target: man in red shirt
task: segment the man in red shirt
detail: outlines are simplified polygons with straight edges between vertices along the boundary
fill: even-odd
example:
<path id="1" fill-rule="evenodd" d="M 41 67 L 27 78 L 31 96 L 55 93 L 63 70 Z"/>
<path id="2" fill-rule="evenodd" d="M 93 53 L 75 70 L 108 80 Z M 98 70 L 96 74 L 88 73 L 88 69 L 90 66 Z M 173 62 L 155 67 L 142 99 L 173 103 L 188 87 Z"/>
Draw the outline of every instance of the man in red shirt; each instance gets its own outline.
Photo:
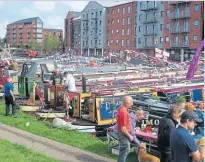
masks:
<path id="1" fill-rule="evenodd" d="M 123 105 L 118 109 L 117 118 L 118 131 L 119 145 L 119 151 L 118 162 L 125 162 L 128 154 L 130 150 L 130 142 L 133 141 L 134 138 L 133 137 L 130 133 L 131 133 L 131 121 L 129 116 L 128 109 L 133 105 L 133 101 L 132 97 L 128 96 L 125 96 L 123 99 Z"/>

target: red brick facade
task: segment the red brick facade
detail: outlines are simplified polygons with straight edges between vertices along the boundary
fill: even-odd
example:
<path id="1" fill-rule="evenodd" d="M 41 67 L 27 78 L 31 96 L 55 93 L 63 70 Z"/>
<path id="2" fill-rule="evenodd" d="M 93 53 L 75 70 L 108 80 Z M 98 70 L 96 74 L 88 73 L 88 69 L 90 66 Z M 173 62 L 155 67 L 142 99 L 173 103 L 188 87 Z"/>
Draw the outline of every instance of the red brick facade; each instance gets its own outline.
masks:
<path id="1" fill-rule="evenodd" d="M 197 48 L 197 47 L 199 43 L 202 39 L 202 31 L 204 30 L 203 23 L 202 24 L 203 19 L 202 14 L 203 16 L 202 9 L 202 1 L 191 1 L 185 2 L 180 4 L 180 0 L 179 4 L 174 4 L 174 1 L 170 1 L 168 2 L 164 2 L 164 22 L 163 43 L 163 47 L 164 49 L 168 49 L 176 47 L 181 48 L 179 47 L 185 48 L 189 48 L 193 49 Z M 176 21 L 180 21 L 179 22 L 180 31 L 174 33 L 174 24 Z M 176 13 L 176 8 L 179 8 L 179 17 L 181 18 L 176 19 L 172 17 L 174 17 L 174 13 Z M 188 26 L 187 31 L 185 30 L 184 21 L 188 21 Z M 174 44 L 174 37 L 178 37 L 178 44 Z M 189 11 L 190 15 L 188 13 L 186 16 L 185 7 L 189 7 Z M 198 19 L 198 26 L 194 26 L 194 21 Z M 184 38 L 186 34 L 188 36 L 188 40 L 186 41 L 183 40 L 183 36 Z M 170 32 L 167 27 L 167 23 L 170 27 Z M 194 40 L 194 36 L 196 36 L 195 39 L 196 39 L 197 36 L 197 39 L 198 40 Z M 199 11 L 195 11 L 198 7 Z M 170 16 L 168 16 L 168 12 L 170 12 Z M 168 40 L 167 36 L 168 38 L 169 36 L 169 41 L 165 41 Z M 175 1 L 175 3 L 178 3 L 178 1 Z"/>
<path id="2" fill-rule="evenodd" d="M 128 3 L 110 7 L 109 6 L 106 10 L 106 34 L 107 32 L 106 39 L 106 53 L 108 54 L 109 52 L 118 53 L 122 52 L 125 50 L 134 50 L 136 49 L 135 40 L 135 27 L 136 25 L 135 20 L 136 2 L 130 2 Z"/>

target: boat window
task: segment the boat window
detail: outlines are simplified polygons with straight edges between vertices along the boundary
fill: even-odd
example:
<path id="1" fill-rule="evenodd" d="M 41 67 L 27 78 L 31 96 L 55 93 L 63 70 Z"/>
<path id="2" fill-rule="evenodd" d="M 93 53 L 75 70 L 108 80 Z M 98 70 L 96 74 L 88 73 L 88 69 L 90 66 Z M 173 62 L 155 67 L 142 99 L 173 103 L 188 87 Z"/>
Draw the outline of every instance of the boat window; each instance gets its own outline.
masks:
<path id="1" fill-rule="evenodd" d="M 24 64 L 22 68 L 21 76 L 26 76 L 31 66 L 30 64 Z"/>
<path id="2" fill-rule="evenodd" d="M 185 97 L 186 101 L 186 102 L 190 102 L 191 100 L 191 93 L 189 92 L 185 92 L 181 95 Z"/>
<path id="3" fill-rule="evenodd" d="M 166 96 L 164 92 L 157 92 L 157 96 L 161 97 L 160 98 L 160 101 L 167 101 L 167 100 Z"/>

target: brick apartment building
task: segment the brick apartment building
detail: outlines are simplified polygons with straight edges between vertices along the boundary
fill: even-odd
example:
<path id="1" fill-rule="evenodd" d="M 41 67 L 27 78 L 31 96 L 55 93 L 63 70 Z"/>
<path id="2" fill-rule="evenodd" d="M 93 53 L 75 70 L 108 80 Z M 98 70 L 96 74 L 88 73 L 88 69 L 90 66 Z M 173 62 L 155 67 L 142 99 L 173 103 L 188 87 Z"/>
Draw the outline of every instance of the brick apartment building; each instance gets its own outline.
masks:
<path id="1" fill-rule="evenodd" d="M 24 46 L 27 45 L 30 40 L 35 40 L 39 43 L 42 43 L 43 21 L 38 17 L 33 17 L 35 18 L 30 18 L 17 21 L 7 25 L 7 29 L 6 38 L 8 42 L 11 46 L 20 46 L 23 44 Z"/>
<path id="2" fill-rule="evenodd" d="M 74 48 L 72 44 L 73 40 L 73 38 L 74 38 L 72 33 L 74 33 L 72 26 L 73 26 L 73 19 L 78 18 L 82 15 L 81 14 L 80 12 L 70 11 L 69 11 L 65 19 L 65 32 L 64 30 L 65 36 L 64 34 L 65 42 L 64 40 L 65 52 L 67 53 L 72 49 Z"/>
<path id="3" fill-rule="evenodd" d="M 202 39 L 203 35 L 204 26 L 203 19 L 204 21 L 203 12 L 203 1 L 171 1 L 167 2 L 164 2 L 164 28 L 163 37 L 164 39 L 163 44 L 163 48 L 170 52 L 170 59 L 180 61 L 189 60 L 193 57 L 197 47 Z"/>
<path id="4" fill-rule="evenodd" d="M 131 2 L 106 8 L 106 53 L 119 53 L 123 54 L 124 49 L 125 50 L 134 50 L 136 49 L 135 44 L 135 32 L 134 34 L 136 24 L 135 23 L 135 19 L 136 1 L 132 1 L 134 2 Z"/>

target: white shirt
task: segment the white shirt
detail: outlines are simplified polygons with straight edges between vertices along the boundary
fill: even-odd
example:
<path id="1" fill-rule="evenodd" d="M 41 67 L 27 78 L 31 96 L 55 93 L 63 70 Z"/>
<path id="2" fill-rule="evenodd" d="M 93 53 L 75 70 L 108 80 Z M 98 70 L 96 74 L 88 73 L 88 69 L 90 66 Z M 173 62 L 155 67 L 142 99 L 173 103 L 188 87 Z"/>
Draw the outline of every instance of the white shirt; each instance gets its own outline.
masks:
<path id="1" fill-rule="evenodd" d="M 68 91 L 73 92 L 77 91 L 75 83 L 75 77 L 74 79 L 73 75 L 68 74 L 65 81 L 65 86 L 67 86 Z"/>

